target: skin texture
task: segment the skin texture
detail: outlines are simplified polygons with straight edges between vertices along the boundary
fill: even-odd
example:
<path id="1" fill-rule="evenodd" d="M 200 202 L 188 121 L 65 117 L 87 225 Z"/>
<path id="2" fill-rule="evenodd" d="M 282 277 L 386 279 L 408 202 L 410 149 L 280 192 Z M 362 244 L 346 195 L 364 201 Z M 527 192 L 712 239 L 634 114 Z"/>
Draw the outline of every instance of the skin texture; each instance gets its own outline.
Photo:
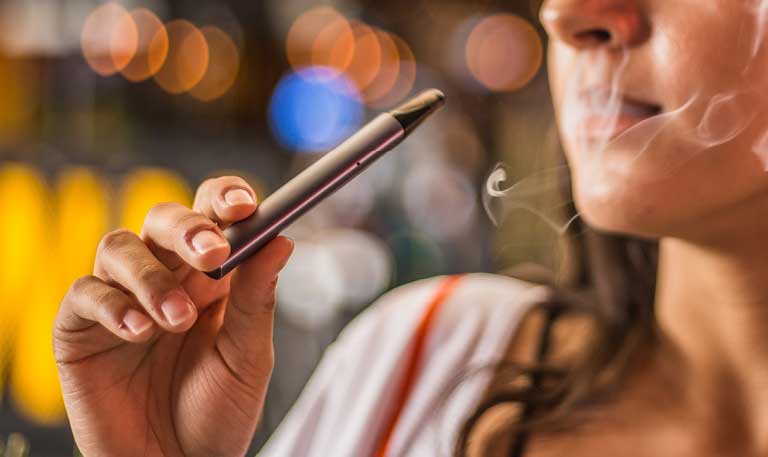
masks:
<path id="1" fill-rule="evenodd" d="M 239 456 L 245 453 L 257 424 L 273 363 L 272 330 L 277 275 L 286 262 L 294 244 L 288 239 L 278 238 L 222 281 L 213 281 L 198 270 L 208 271 L 221 264 L 230 252 L 220 229 L 251 214 L 256 208 L 254 192 L 241 178 L 227 177 L 205 182 L 196 196 L 194 211 L 175 204 L 159 204 L 148 214 L 141 236 L 123 230 L 108 234 L 100 244 L 93 276 L 78 279 L 64 299 L 54 327 L 54 348 L 68 414 L 77 444 L 85 456 Z M 181 311 L 176 319 L 167 319 L 160 305 L 175 296 Z M 201 239 L 209 241 L 207 247 L 200 244 Z"/>

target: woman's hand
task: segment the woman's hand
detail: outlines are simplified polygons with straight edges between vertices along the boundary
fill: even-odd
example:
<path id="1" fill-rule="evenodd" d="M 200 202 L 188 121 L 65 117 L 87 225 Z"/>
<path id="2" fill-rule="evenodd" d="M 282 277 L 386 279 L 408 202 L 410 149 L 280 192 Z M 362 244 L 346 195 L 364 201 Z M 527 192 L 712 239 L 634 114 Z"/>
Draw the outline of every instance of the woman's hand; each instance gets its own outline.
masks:
<path id="1" fill-rule="evenodd" d="M 220 282 L 203 274 L 221 265 L 231 252 L 221 229 L 252 214 L 256 207 L 254 192 L 241 178 L 227 177 L 208 181 L 201 186 L 195 200 L 194 211 L 177 204 L 162 204 L 153 208 L 147 217 L 140 237 L 123 229 L 106 235 L 99 246 L 93 275 L 79 279 L 64 298 L 54 327 L 54 348 L 70 423 L 78 445 L 85 456 L 241 456 L 246 452 L 260 416 L 273 364 L 272 328 L 277 277 L 293 249 L 290 239 L 278 238 Z"/>

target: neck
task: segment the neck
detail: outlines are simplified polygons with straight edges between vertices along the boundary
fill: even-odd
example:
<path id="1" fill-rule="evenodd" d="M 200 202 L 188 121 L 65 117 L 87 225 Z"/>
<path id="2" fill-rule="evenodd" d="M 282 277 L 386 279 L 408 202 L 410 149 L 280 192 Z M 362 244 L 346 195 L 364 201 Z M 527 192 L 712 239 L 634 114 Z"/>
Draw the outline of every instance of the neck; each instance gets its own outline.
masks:
<path id="1" fill-rule="evenodd" d="M 656 311 L 659 326 L 665 336 L 678 345 L 680 349 L 694 360 L 737 364 L 744 359 L 755 362 L 765 359 L 765 367 L 768 372 L 768 285 L 768 239 L 759 245 L 755 243 L 742 243 L 729 249 L 708 247 L 672 239 L 666 239 L 661 243 Z M 755 370 L 757 366 L 751 365 L 749 370 Z"/>
<path id="2" fill-rule="evenodd" d="M 685 394 L 699 405 L 710 405 L 739 411 L 740 419 L 752 424 L 754 430 L 766 431 L 763 425 L 768 424 L 768 417 L 763 408 L 749 405 L 765 405 L 768 399 L 768 281 L 768 239 L 757 234 L 753 237 L 741 237 L 730 246 L 713 246 L 666 238 L 661 244 L 656 306 L 656 313 L 662 344 L 669 354 L 673 354 Z"/>

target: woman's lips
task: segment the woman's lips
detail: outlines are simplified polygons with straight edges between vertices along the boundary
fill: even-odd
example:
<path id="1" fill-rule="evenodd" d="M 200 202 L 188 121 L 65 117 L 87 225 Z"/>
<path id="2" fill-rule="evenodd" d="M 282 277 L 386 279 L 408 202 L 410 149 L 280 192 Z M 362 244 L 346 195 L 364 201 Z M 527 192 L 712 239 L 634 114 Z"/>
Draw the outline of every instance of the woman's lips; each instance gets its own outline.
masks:
<path id="1" fill-rule="evenodd" d="M 634 126 L 646 120 L 662 113 L 662 106 L 638 101 L 630 98 L 624 97 L 617 101 L 607 102 L 602 106 L 591 109 L 592 102 L 582 107 L 582 114 L 577 125 L 577 135 L 581 138 L 590 142 L 609 142 Z"/>

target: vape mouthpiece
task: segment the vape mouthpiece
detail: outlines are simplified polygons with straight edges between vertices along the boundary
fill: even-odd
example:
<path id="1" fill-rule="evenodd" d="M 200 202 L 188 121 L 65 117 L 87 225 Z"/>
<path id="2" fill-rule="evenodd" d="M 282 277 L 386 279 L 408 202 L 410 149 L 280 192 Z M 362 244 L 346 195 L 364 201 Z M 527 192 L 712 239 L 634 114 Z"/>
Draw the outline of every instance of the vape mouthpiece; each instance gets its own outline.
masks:
<path id="1" fill-rule="evenodd" d="M 445 97 L 444 93 L 436 89 L 430 89 L 425 91 L 389 112 L 402 126 L 407 136 L 435 111 L 445 104 Z"/>

